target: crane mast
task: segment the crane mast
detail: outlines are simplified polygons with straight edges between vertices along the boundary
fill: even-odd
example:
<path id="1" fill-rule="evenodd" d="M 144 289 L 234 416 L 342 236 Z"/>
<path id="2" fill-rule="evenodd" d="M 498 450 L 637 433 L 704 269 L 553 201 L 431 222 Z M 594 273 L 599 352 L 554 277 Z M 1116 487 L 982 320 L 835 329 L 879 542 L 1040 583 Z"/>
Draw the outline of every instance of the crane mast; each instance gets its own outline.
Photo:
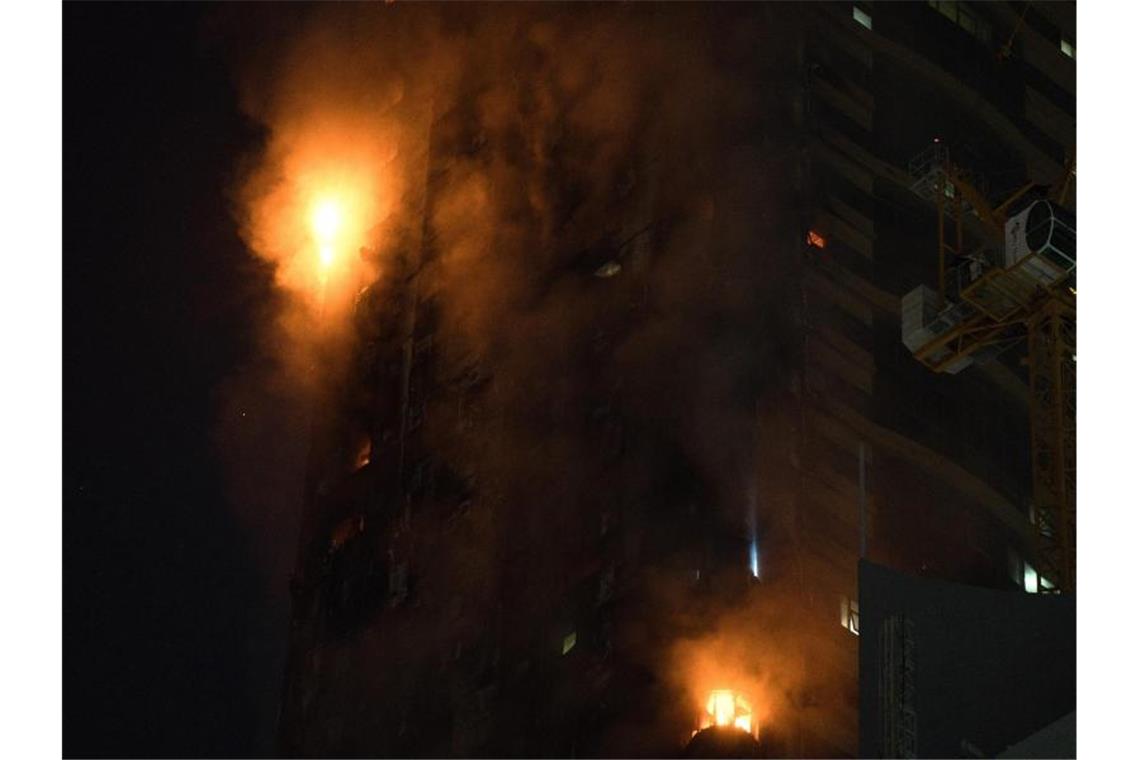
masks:
<path id="1" fill-rule="evenodd" d="M 1049 187 L 1047 197 L 1033 197 L 1033 191 L 1043 189 L 1029 182 L 996 206 L 991 206 L 968 172 L 951 161 L 946 145 L 936 142 L 911 162 L 912 191 L 935 204 L 938 218 L 938 292 L 921 285 L 902 298 L 902 339 L 917 359 L 933 371 L 954 374 L 1025 341 L 1028 374 L 1033 502 L 1030 517 L 1034 527 L 1040 591 L 1076 591 L 1076 456 L 1076 242 L 1075 219 L 1062 207 L 1073 173 L 1073 160 L 1067 161 L 1063 175 Z M 983 242 L 975 250 L 966 249 L 966 224 Z"/>

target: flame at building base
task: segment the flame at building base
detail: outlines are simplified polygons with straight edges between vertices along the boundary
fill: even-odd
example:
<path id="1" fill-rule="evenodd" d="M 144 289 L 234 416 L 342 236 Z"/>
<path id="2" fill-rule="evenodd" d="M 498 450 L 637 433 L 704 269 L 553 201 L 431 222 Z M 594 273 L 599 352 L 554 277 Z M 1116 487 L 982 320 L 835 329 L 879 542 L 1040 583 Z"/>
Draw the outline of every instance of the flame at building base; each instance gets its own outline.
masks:
<path id="1" fill-rule="evenodd" d="M 709 694 L 704 711 L 700 717 L 699 728 L 692 730 L 692 735 L 712 726 L 723 727 L 731 726 L 749 733 L 754 737 L 758 737 L 758 727 L 754 719 L 751 702 L 742 694 L 730 689 L 715 689 Z"/>

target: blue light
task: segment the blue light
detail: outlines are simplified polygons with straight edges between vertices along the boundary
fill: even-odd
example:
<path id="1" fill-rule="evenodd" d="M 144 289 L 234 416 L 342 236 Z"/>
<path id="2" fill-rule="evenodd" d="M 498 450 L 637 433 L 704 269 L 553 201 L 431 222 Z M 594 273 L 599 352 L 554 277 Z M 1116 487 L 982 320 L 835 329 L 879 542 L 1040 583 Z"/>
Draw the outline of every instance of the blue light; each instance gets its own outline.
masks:
<path id="1" fill-rule="evenodd" d="M 760 575 L 759 556 L 757 541 L 753 539 L 750 545 L 750 567 L 752 576 L 759 579 Z"/>

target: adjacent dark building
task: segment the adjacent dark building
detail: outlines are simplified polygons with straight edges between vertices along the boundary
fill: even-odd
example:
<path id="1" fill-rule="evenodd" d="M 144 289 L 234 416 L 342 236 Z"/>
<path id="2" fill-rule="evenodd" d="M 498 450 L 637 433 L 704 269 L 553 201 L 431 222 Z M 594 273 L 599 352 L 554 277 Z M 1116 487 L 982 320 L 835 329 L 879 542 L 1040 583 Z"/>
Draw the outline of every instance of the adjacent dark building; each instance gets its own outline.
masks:
<path id="1" fill-rule="evenodd" d="M 1046 728 L 1051 730 L 1045 737 L 1035 737 L 1010 755 L 1016 757 L 1075 757 L 1076 672 L 1076 604 L 1073 596 L 984 589 L 906 575 L 865 561 L 860 566 L 861 637 L 860 644 L 860 757 L 996 757 Z M 1045 754 L 1034 751 L 1042 743 Z"/>

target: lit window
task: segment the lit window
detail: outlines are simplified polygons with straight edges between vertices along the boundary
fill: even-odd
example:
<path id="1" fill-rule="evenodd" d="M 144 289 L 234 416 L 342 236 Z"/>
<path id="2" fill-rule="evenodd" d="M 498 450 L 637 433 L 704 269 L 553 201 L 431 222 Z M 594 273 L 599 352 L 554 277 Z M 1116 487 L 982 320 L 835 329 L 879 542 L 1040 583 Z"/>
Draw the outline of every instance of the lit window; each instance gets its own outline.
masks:
<path id="1" fill-rule="evenodd" d="M 872 19 L 869 14 L 857 7 L 853 7 L 853 16 L 854 20 L 867 29 L 872 30 Z"/>
<path id="2" fill-rule="evenodd" d="M 567 635 L 563 637 L 561 654 L 565 655 L 571 651 L 576 644 L 576 632 L 572 631 Z"/>
<path id="3" fill-rule="evenodd" d="M 841 610 L 840 619 L 841 625 L 854 635 L 859 636 L 859 606 L 857 601 L 843 596 L 841 604 Z"/>
<path id="4" fill-rule="evenodd" d="M 1023 571 L 1023 586 L 1025 591 L 1031 593 L 1038 593 L 1038 576 L 1036 571 L 1029 563 L 1025 563 Z"/>
<path id="5" fill-rule="evenodd" d="M 1068 57 L 1075 59 L 1075 47 L 1073 43 L 1065 39 L 1061 39 L 1060 46 L 1061 52 Z"/>
<path id="6" fill-rule="evenodd" d="M 931 8 L 936 10 L 948 19 L 984 43 L 989 43 L 992 37 L 992 30 L 987 21 L 976 15 L 967 7 L 959 3 L 948 0 L 928 0 L 928 4 Z"/>
<path id="7" fill-rule="evenodd" d="M 354 471 L 362 468 L 370 464 L 372 445 L 371 439 L 366 436 L 360 439 L 358 443 L 354 464 Z"/>
<path id="8" fill-rule="evenodd" d="M 1044 575 L 1038 573 L 1034 567 L 1020 557 L 1015 550 L 1009 549 L 1009 570 L 1014 583 L 1028 593 L 1045 593 L 1056 590 L 1055 584 Z"/>

